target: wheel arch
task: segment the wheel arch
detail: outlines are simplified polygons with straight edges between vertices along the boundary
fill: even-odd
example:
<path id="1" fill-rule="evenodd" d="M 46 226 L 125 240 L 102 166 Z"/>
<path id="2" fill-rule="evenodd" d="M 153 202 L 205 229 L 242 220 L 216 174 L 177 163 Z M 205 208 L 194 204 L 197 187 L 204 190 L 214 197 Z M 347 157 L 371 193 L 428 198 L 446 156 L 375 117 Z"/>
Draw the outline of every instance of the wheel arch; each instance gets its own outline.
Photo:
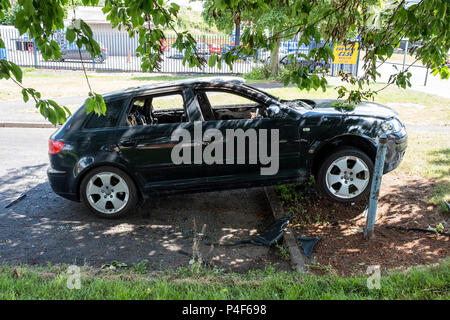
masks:
<path id="1" fill-rule="evenodd" d="M 320 145 L 316 152 L 312 162 L 311 169 L 311 173 L 316 176 L 322 162 L 335 150 L 341 147 L 345 146 L 354 147 L 358 149 L 367 154 L 372 161 L 375 162 L 376 151 L 376 147 L 373 141 L 368 137 L 361 136 L 355 135 L 344 135 L 342 136 L 336 137 Z"/>
<path id="2" fill-rule="evenodd" d="M 143 200 L 145 198 L 143 192 L 142 188 L 135 176 L 129 171 L 126 167 L 116 163 L 102 162 L 98 163 L 95 163 L 86 167 L 82 172 L 81 171 L 77 177 L 76 188 L 77 195 L 77 199 L 80 200 L 81 198 L 80 187 L 81 189 L 81 183 L 86 175 L 91 171 L 99 167 L 105 167 L 107 166 L 116 168 L 126 173 L 132 180 L 135 185 L 137 190 L 138 190 L 138 198 L 139 200 Z"/>

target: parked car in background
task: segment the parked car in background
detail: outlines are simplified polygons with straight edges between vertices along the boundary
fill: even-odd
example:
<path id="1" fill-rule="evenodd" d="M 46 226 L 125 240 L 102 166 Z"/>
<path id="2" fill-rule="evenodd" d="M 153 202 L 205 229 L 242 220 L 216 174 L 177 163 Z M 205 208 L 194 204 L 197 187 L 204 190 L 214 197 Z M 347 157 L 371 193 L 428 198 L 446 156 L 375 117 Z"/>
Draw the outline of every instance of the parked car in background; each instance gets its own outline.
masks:
<path id="1" fill-rule="evenodd" d="M 226 45 L 223 45 L 221 50 L 221 54 L 223 54 L 231 50 L 232 48 L 233 47 L 229 44 L 224 44 Z"/>
<path id="2" fill-rule="evenodd" d="M 119 217 L 132 212 L 138 202 L 160 194 L 208 191 L 290 183 L 309 180 L 313 174 L 318 188 L 330 200 L 349 203 L 368 198 L 379 136 L 385 133 L 388 137 L 384 173 L 394 170 L 401 162 L 407 146 L 407 134 L 404 126 L 392 109 L 374 102 L 360 102 L 353 111 L 340 111 L 332 106 L 336 100 L 299 98 L 292 100 L 284 100 L 245 84 L 242 79 L 200 78 L 141 86 L 104 95 L 107 110 L 105 115 L 87 114 L 82 105 L 49 139 L 50 166 L 47 173 L 52 189 L 58 194 L 70 200 L 81 201 L 96 215 L 108 218 Z M 199 146 L 201 153 L 213 140 L 207 135 L 196 137 L 197 130 L 218 132 L 224 137 L 218 140 L 224 149 L 229 143 L 236 147 L 234 135 L 229 139 L 228 131 L 245 131 L 250 129 L 271 134 L 271 139 L 259 139 L 253 143 L 245 143 L 243 154 L 220 153 L 218 162 L 174 163 L 172 152 L 181 143 L 177 134 L 181 129 L 188 134 L 181 142 L 190 150 Z M 278 159 L 277 170 L 269 175 L 260 173 L 268 165 L 250 161 L 255 155 L 250 146 L 255 144 L 258 151 L 264 142 L 272 144 L 272 132 L 277 132 L 278 146 L 272 156 Z"/>
<path id="3" fill-rule="evenodd" d="M 233 46 L 229 44 L 226 44 L 222 46 L 221 50 L 221 54 L 224 54 L 230 51 L 233 47 Z M 240 52 L 239 57 L 236 61 L 247 61 L 247 57 L 248 58 L 246 55 L 242 55 Z"/>
<path id="4" fill-rule="evenodd" d="M 197 43 L 197 49 L 199 54 L 202 55 L 209 55 L 210 51 L 209 50 L 209 46 L 205 43 Z"/>
<path id="5" fill-rule="evenodd" d="M 331 59 L 326 62 L 322 59 L 318 62 L 305 59 L 304 57 L 297 57 L 296 62 L 296 66 L 301 65 L 309 67 L 309 72 L 313 72 L 316 70 L 321 70 L 326 68 L 329 69 L 331 68 Z M 288 58 L 288 55 L 285 55 L 280 61 L 281 65 L 285 66 L 290 62 Z"/>
<path id="6" fill-rule="evenodd" d="M 168 57 L 171 58 L 176 59 L 180 59 L 184 58 L 184 56 L 185 50 L 180 51 L 178 48 L 172 47 L 168 50 Z"/>
<path id="7" fill-rule="evenodd" d="M 212 54 L 220 54 L 222 51 L 222 47 L 221 49 L 220 45 L 213 43 L 212 43 L 208 45 L 209 53 Z"/>
<path id="8" fill-rule="evenodd" d="M 97 63 L 102 63 L 107 57 L 107 50 L 105 46 L 99 42 L 101 53 L 98 57 L 92 58 L 90 54 L 83 45 L 79 51 L 79 49 L 75 42 L 73 43 L 68 43 L 64 44 L 61 48 L 61 57 L 60 61 L 65 62 L 63 61 L 72 60 L 88 60 L 93 61 Z M 81 51 L 81 59 L 80 58 L 80 53 Z"/>

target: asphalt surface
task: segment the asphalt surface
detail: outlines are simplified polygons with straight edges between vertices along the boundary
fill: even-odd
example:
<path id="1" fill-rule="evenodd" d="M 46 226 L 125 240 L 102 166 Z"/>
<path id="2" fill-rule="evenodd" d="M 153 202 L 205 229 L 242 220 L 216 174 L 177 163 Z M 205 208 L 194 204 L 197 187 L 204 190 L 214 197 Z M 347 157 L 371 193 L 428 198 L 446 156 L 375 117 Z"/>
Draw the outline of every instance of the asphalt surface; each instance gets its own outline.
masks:
<path id="1" fill-rule="evenodd" d="M 46 180 L 46 170 L 48 166 L 47 141 L 54 129 L 34 129 L 0 128 L 0 203 L 0 263 L 17 264 L 23 263 L 43 265 L 47 262 L 99 266 L 115 261 L 123 262 L 129 265 L 146 259 L 150 268 L 156 270 L 188 265 L 192 257 L 194 237 L 204 226 L 205 242 L 209 243 L 222 242 L 226 243 L 247 238 L 273 221 L 273 217 L 263 189 L 258 188 L 232 191 L 158 197 L 146 202 L 131 216 L 118 220 L 105 220 L 92 216 L 83 204 L 69 201 L 54 194 Z M 199 250 L 201 257 L 216 267 L 244 272 L 250 269 L 264 268 L 269 262 L 278 268 L 288 269 L 289 265 L 280 259 L 278 250 L 273 248 L 249 246 L 233 247 L 210 246 L 200 241 Z M 26 194 L 25 198 L 8 208 L 4 207 L 22 194 Z"/>

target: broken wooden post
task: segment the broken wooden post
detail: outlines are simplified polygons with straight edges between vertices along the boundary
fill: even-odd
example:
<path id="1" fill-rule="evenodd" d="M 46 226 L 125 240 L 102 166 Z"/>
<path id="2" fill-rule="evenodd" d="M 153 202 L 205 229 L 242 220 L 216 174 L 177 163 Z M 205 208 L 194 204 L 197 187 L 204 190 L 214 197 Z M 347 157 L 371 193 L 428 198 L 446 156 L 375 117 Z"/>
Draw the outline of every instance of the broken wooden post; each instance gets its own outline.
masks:
<path id="1" fill-rule="evenodd" d="M 381 179 L 383 174 L 384 168 L 384 164 L 387 146 L 387 137 L 385 133 L 379 137 L 379 141 L 378 143 L 374 169 L 371 186 L 368 211 L 365 230 L 364 231 L 364 237 L 367 239 L 372 239 L 375 237 L 374 232 L 374 227 L 376 218 L 376 214 L 378 199 L 381 183 Z"/>

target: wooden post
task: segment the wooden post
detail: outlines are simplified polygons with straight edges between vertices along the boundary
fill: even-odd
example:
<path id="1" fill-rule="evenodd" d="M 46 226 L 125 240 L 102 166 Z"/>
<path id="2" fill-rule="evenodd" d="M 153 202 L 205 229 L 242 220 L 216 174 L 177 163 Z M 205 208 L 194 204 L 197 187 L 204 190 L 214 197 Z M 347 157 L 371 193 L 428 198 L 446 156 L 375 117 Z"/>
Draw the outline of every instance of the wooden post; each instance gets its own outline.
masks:
<path id="1" fill-rule="evenodd" d="M 364 232 L 364 237 L 367 239 L 375 239 L 374 231 L 374 227 L 376 218 L 376 214 L 378 199 L 381 183 L 381 179 L 383 174 L 385 157 L 386 153 L 387 145 L 387 138 L 386 134 L 379 137 L 379 143 L 378 143 L 374 170 L 372 180 L 370 195 L 368 212 L 367 216 L 366 225 Z"/>

